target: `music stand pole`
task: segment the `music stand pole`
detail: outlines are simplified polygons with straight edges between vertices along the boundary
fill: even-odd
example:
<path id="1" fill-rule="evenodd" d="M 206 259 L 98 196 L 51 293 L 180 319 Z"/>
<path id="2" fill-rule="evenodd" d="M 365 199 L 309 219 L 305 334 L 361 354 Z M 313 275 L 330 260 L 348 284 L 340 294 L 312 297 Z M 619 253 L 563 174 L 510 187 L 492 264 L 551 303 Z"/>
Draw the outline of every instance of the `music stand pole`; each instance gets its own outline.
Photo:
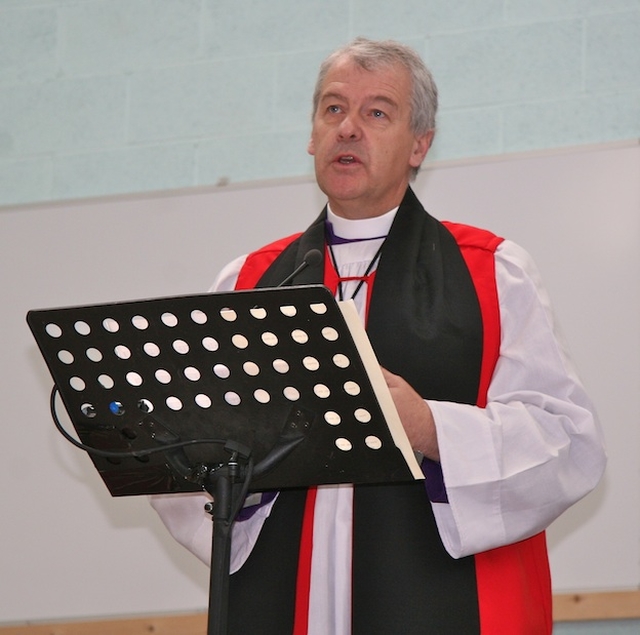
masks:
<path id="1" fill-rule="evenodd" d="M 204 489 L 212 496 L 213 500 L 205 505 L 205 511 L 211 514 L 213 523 L 208 622 L 208 635 L 227 635 L 228 623 L 231 535 L 233 526 L 253 476 L 257 478 L 274 469 L 305 439 L 311 427 L 311 421 L 302 409 L 293 409 L 286 420 L 276 443 L 269 453 L 255 467 L 249 458 L 250 450 L 240 444 L 232 442 L 227 443 L 226 448 L 232 452 L 232 458 L 225 464 L 208 470 L 203 482 Z M 248 461 L 248 465 L 240 464 L 238 457 Z"/>
<path id="2" fill-rule="evenodd" d="M 229 581 L 231 534 L 234 518 L 235 498 L 238 488 L 239 464 L 233 459 L 226 465 L 214 470 L 209 471 L 206 481 L 206 489 L 213 498 L 213 502 L 207 504 L 206 509 L 211 515 L 213 523 L 209 597 L 208 626 L 207 631 L 208 635 L 227 635 L 228 627 Z"/>

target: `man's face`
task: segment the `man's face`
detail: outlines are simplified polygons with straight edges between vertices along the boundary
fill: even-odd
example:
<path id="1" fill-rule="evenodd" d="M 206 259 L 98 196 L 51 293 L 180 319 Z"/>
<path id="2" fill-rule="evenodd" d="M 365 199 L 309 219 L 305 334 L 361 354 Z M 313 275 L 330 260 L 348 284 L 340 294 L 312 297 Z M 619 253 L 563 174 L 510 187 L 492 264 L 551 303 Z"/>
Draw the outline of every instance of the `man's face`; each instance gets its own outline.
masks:
<path id="1" fill-rule="evenodd" d="M 400 204 L 410 179 L 410 169 L 420 165 L 429 148 L 433 133 L 415 136 L 410 127 L 410 103 L 411 81 L 408 71 L 400 66 L 383 66 L 369 72 L 348 58 L 342 58 L 330 69 L 322 85 L 308 150 L 314 156 L 316 176 L 319 186 L 327 196 L 333 212 L 347 218 L 365 218 L 381 215 Z"/>

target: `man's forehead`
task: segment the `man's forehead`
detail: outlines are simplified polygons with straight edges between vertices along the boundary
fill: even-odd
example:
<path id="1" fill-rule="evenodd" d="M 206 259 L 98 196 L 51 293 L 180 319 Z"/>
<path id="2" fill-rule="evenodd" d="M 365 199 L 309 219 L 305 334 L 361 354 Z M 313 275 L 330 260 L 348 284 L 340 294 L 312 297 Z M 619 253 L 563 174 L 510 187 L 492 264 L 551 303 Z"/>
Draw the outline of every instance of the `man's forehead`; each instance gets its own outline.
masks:
<path id="1" fill-rule="evenodd" d="M 347 95 L 351 89 L 356 88 L 364 90 L 371 99 L 378 99 L 395 102 L 394 97 L 408 89 L 408 84 L 409 74 L 405 67 L 398 64 L 380 64 L 367 69 L 350 58 L 341 58 L 329 69 L 321 85 L 320 98 L 324 98 Z"/>

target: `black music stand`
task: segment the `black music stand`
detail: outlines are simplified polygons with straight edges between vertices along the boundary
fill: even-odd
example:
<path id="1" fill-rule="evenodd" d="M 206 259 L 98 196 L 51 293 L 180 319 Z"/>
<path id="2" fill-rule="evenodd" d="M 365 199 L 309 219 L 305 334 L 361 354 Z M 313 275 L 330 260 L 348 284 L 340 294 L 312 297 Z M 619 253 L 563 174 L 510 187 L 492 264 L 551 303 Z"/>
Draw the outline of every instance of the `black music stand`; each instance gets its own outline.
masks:
<path id="1" fill-rule="evenodd" d="M 367 338 L 352 303 L 337 303 L 325 286 L 311 285 L 163 298 L 121 303 L 29 311 L 26 318 L 78 437 L 113 496 L 208 491 L 216 502 L 208 508 L 214 519 L 208 634 L 226 634 L 231 527 L 247 492 L 336 483 L 376 483 L 422 479 L 422 473 L 403 430 Z M 52 413 L 57 421 L 53 394 Z"/>

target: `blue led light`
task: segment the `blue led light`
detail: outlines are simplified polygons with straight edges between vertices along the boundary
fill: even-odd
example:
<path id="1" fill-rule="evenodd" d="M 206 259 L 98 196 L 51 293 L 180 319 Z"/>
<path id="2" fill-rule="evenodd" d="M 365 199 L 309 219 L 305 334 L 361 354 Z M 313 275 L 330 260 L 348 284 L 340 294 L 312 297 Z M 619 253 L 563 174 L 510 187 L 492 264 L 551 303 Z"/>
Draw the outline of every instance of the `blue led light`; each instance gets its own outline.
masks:
<path id="1" fill-rule="evenodd" d="M 109 408 L 111 412 L 115 415 L 120 415 L 124 414 L 124 408 L 121 402 L 117 401 L 114 401 L 109 404 Z"/>

